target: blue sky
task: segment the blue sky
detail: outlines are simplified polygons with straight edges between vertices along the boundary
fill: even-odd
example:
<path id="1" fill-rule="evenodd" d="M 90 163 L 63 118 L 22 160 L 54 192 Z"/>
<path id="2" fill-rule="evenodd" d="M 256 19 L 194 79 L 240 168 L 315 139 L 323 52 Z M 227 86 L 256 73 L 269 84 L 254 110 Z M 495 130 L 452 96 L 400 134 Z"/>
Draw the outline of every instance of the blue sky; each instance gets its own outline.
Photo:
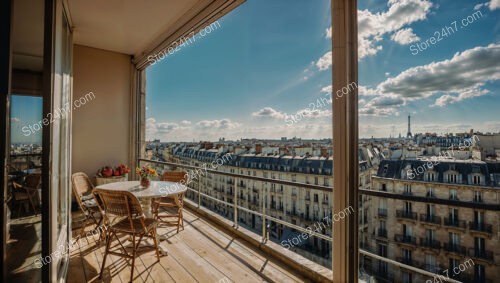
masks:
<path id="1" fill-rule="evenodd" d="M 192 43 L 148 68 L 147 75 L 147 137 L 171 141 L 187 141 L 207 139 L 272 138 L 299 136 L 305 138 L 322 138 L 331 136 L 331 104 L 313 108 L 309 105 L 328 95 L 332 69 L 328 62 L 331 40 L 327 30 L 330 26 L 330 1 L 280 0 L 249 0 L 219 21 L 220 27 Z M 359 25 L 359 83 L 360 137 L 406 134 L 406 115 L 412 115 L 412 132 L 448 132 L 467 131 L 471 128 L 481 131 L 500 131 L 500 121 L 498 117 L 500 68 L 500 43 L 499 1 L 403 0 L 378 1 L 372 0 L 360 0 L 358 9 Z M 456 20 L 458 29 L 415 54 L 416 45 L 421 44 Z M 465 27 L 460 22 L 468 16 L 475 16 L 474 20 Z M 293 115 L 301 120 L 290 120 Z"/>
<path id="2" fill-rule="evenodd" d="M 11 98 L 11 139 L 12 143 L 34 143 L 41 144 L 42 134 L 41 130 L 34 133 L 27 131 L 30 125 L 33 125 L 39 122 L 42 118 L 42 105 L 43 101 L 41 97 L 14 95 Z M 27 127 L 24 132 L 22 130 L 23 127 Z"/>

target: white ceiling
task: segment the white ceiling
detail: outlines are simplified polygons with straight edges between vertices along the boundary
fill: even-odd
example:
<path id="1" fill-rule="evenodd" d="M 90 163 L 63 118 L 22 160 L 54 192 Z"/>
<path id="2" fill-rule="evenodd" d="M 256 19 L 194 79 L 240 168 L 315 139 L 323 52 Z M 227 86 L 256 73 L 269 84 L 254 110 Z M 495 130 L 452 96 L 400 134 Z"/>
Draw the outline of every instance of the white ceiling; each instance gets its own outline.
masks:
<path id="1" fill-rule="evenodd" d="M 143 51 L 156 39 L 166 32 L 183 15 L 191 9 L 201 4 L 205 6 L 213 1 L 191 0 L 77 0 L 67 0 L 74 29 L 74 43 L 91 47 L 133 55 Z"/>

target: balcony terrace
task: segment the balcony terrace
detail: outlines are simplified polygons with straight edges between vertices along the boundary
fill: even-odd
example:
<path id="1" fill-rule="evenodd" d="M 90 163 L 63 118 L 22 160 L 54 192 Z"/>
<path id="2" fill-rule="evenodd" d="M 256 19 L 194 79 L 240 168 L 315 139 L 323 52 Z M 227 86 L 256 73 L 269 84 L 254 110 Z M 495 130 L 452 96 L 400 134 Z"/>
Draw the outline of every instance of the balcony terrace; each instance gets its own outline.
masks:
<path id="1" fill-rule="evenodd" d="M 469 248 L 468 253 L 470 257 L 474 257 L 474 258 L 483 260 L 488 261 L 492 261 L 494 260 L 494 256 L 492 251 L 476 249 L 474 248 Z"/>
<path id="2" fill-rule="evenodd" d="M 248 244 L 245 240 L 226 232 L 218 226 L 186 208 L 184 215 L 185 219 L 185 229 L 177 234 L 175 228 L 162 226 L 158 228 L 158 234 L 166 236 L 166 240 L 161 243 L 167 248 L 168 254 L 162 256 L 160 261 L 155 263 L 156 259 L 153 250 L 149 249 L 143 251 L 136 261 L 136 268 L 134 282 L 195 282 L 203 278 L 203 282 L 227 282 L 219 280 L 229 280 L 233 282 L 259 282 L 263 281 L 286 282 L 304 282 L 308 280 L 296 268 L 292 268 L 275 258 Z M 96 282 L 100 271 L 104 250 L 104 242 L 96 242 L 97 236 L 79 240 L 71 252 L 68 282 Z M 130 274 L 130 267 L 123 258 L 109 256 L 103 276 L 103 282 L 127 282 Z"/>
<path id="3" fill-rule="evenodd" d="M 468 253 L 466 253 L 466 248 L 463 246 L 456 244 L 444 243 L 443 249 L 447 252 L 456 254 L 464 256 Z"/>
<path id="4" fill-rule="evenodd" d="M 396 234 L 394 238 L 394 239 L 397 243 L 408 244 L 415 246 L 416 244 L 416 237 L 412 236 L 397 234 Z"/>
<path id="5" fill-rule="evenodd" d="M 400 219 L 416 221 L 418 218 L 417 213 L 415 212 L 404 210 L 397 210 L 396 213 L 396 218 Z"/>
<path id="6" fill-rule="evenodd" d="M 493 228 L 491 224 L 482 223 L 474 222 L 469 222 L 469 226 L 468 224 L 469 230 L 476 232 L 481 232 L 490 235 L 492 234 Z"/>
<path id="7" fill-rule="evenodd" d="M 428 248 L 438 250 L 441 248 L 441 242 L 436 240 L 432 240 L 427 238 L 420 238 L 420 245 L 424 248 Z"/>
<path id="8" fill-rule="evenodd" d="M 424 214 L 420 214 L 420 222 L 427 224 L 441 225 L 441 217 L 434 215 Z"/>
<path id="9" fill-rule="evenodd" d="M 462 220 L 455 219 L 449 218 L 444 218 L 444 224 L 442 225 L 449 227 L 455 228 L 463 230 L 465 230 L 467 226 L 466 223 L 466 221 Z"/>

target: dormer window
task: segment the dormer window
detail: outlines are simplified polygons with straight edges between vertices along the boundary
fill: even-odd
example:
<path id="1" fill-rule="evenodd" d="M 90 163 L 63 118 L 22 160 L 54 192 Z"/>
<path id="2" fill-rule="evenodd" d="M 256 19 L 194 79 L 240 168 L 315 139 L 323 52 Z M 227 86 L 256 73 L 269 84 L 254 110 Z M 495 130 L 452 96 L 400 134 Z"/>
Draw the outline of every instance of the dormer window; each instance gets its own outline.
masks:
<path id="1" fill-rule="evenodd" d="M 474 202 L 482 202 L 482 192 L 478 191 L 475 191 L 474 194 Z"/>
<path id="2" fill-rule="evenodd" d="M 409 184 L 405 184 L 404 187 L 404 194 L 409 195 L 413 194 L 412 193 L 411 189 L 411 185 Z"/>
<path id="3" fill-rule="evenodd" d="M 387 173 L 389 165 L 387 163 L 385 166 L 384 164 L 384 168 L 383 172 L 384 174 Z"/>
<path id="4" fill-rule="evenodd" d="M 447 175 L 447 179 L 448 183 L 457 183 L 457 174 L 452 173 Z"/>
<path id="5" fill-rule="evenodd" d="M 428 187 L 427 190 L 426 196 L 429 197 L 435 197 L 434 190 L 434 188 L 432 187 Z"/>
<path id="6" fill-rule="evenodd" d="M 473 184 L 481 184 L 481 176 L 479 175 L 474 175 L 473 178 Z"/>
<path id="7" fill-rule="evenodd" d="M 457 190 L 455 189 L 450 189 L 449 192 L 449 196 L 451 200 L 458 200 Z"/>
<path id="8" fill-rule="evenodd" d="M 381 191 L 387 191 L 387 189 L 386 184 L 381 184 Z"/>
<path id="9" fill-rule="evenodd" d="M 433 172 L 428 172 L 427 175 L 427 181 L 435 181 L 435 173 Z"/>

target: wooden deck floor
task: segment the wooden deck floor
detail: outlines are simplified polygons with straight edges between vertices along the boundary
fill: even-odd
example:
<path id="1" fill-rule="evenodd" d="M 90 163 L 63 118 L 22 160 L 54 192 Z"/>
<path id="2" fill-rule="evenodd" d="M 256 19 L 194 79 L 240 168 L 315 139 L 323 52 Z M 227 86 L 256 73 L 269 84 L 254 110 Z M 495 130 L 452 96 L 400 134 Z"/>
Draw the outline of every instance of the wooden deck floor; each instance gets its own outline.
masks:
<path id="1" fill-rule="evenodd" d="M 160 262 L 156 262 L 156 256 L 154 250 L 146 248 L 136 261 L 134 275 L 134 282 L 209 282 L 213 283 L 244 282 L 307 282 L 304 278 L 289 268 L 267 258 L 265 254 L 223 232 L 209 222 L 186 210 L 185 211 L 185 230 L 177 234 L 174 227 L 158 227 L 159 235 L 166 235 L 168 239 L 161 242 L 168 250 L 168 254 L 162 256 Z M 128 282 L 131 268 L 125 259 L 113 256 L 108 256 L 103 278 L 97 279 L 103 258 L 104 244 L 96 243 L 97 237 L 78 240 L 71 252 L 67 282 Z"/>

